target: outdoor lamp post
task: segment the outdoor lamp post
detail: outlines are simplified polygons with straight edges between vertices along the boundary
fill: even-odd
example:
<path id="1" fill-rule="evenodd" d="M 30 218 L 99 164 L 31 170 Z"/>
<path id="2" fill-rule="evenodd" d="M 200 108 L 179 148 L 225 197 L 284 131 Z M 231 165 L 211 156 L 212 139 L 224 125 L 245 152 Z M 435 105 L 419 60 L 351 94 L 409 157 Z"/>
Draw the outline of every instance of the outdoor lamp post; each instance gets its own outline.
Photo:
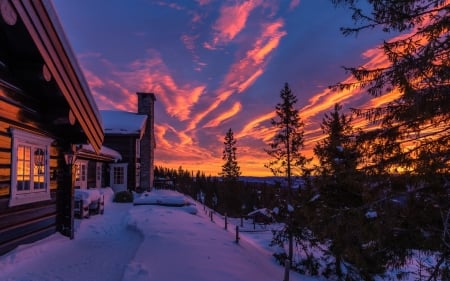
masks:
<path id="1" fill-rule="evenodd" d="M 76 156 L 71 149 L 70 151 L 64 153 L 64 157 L 66 166 L 67 174 L 65 175 L 64 194 L 64 217 L 63 230 L 64 234 L 71 238 L 69 239 L 74 239 L 74 187 L 73 166 L 76 160 Z"/>

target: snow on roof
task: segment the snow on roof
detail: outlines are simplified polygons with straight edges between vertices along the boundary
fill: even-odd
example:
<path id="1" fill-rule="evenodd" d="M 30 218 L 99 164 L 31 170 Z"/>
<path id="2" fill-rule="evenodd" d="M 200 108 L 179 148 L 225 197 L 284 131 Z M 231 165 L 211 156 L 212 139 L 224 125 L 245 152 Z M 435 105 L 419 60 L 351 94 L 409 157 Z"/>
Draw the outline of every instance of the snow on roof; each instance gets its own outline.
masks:
<path id="1" fill-rule="evenodd" d="M 110 156 L 117 160 L 122 160 L 122 157 L 120 153 L 115 150 L 105 146 L 102 146 L 100 152 L 100 154 Z M 81 147 L 81 149 L 89 151 L 94 153 L 95 152 L 91 144 L 82 144 Z"/>
<path id="2" fill-rule="evenodd" d="M 147 115 L 141 115 L 136 113 L 123 111 L 113 110 L 101 110 L 100 113 L 102 118 L 104 131 L 105 134 L 141 134 L 144 130 L 147 119 Z"/>

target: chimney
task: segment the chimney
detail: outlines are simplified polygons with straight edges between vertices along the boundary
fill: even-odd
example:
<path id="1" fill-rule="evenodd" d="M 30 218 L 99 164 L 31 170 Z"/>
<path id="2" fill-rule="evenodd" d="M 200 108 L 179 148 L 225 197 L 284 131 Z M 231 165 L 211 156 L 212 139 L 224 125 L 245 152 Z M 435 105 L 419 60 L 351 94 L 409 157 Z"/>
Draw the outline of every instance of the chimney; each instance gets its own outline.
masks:
<path id="1" fill-rule="evenodd" d="M 141 163 L 140 170 L 140 187 L 150 191 L 153 186 L 154 174 L 154 150 L 155 146 L 154 127 L 154 103 L 156 100 L 154 93 L 149 93 L 137 92 L 138 102 L 138 114 L 143 115 L 147 115 L 147 121 L 145 131 L 141 140 L 140 145 L 140 159 Z"/>

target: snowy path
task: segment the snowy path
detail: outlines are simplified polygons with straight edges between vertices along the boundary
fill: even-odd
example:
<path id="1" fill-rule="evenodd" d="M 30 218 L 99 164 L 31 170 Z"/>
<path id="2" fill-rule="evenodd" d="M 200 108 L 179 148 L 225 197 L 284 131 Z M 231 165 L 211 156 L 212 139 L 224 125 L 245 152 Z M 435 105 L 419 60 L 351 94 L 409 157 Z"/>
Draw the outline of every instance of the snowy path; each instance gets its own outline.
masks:
<path id="1" fill-rule="evenodd" d="M 129 265 L 124 276 L 124 281 L 182 281 L 186 280 L 205 281 L 246 281 L 250 280 L 267 281 L 277 281 L 283 278 L 284 268 L 276 264 L 270 252 L 246 239 L 242 239 L 237 245 L 235 241 L 235 233 L 233 229 L 224 230 L 223 222 L 211 222 L 207 215 L 203 212 L 201 204 L 196 206 L 199 211 L 197 215 L 190 214 L 181 208 L 157 206 L 141 205 L 130 210 L 130 223 L 144 234 L 144 241 L 138 250 L 134 258 Z M 160 190 L 153 192 L 155 199 L 162 200 L 170 195 L 172 191 Z M 291 272 L 291 281 L 306 280 L 318 280 L 310 278 L 304 278 L 298 274 Z"/>
<path id="2" fill-rule="evenodd" d="M 270 252 L 249 237 L 245 239 L 243 234 L 238 245 L 235 241 L 234 229 L 224 230 L 223 221 L 218 217 L 216 222 L 211 222 L 200 206 L 196 216 L 188 212 L 193 208 L 138 205 L 113 203 L 106 199 L 105 214 L 92 216 L 88 219 L 77 220 L 77 229 L 74 241 L 57 234 L 26 246 L 22 246 L 5 255 L 0 257 L 0 281 L 53 281 L 57 280 L 68 281 L 173 281 L 246 281 L 250 280 L 267 281 L 282 280 L 284 268 L 276 264 Z M 158 200 L 179 198 L 181 194 L 171 191 L 155 191 L 148 196 Z M 305 276 L 291 272 L 291 281 L 317 281 L 321 279 Z"/>
<path id="3" fill-rule="evenodd" d="M 57 234 L 36 243 L 27 249 L 20 250 L 8 256 L 0 265 L 0 280 L 15 281 L 35 280 L 46 281 L 62 280 L 66 281 L 77 280 L 89 281 L 108 280 L 121 280 L 128 264 L 135 254 L 143 239 L 141 234 L 134 229 L 127 227 L 128 210 L 132 207 L 132 204 L 117 204 L 107 203 L 104 215 L 94 215 L 88 219 L 76 220 L 77 229 L 74 241 Z M 57 247 L 47 247 L 49 239 L 52 244 L 57 243 Z M 39 257 L 45 258 L 44 264 Z"/>

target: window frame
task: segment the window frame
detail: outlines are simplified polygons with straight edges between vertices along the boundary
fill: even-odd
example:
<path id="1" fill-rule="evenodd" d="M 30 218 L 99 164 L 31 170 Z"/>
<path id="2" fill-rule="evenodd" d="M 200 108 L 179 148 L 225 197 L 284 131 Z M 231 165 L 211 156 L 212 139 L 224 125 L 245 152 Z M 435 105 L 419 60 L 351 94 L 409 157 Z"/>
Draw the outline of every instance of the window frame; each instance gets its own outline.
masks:
<path id="1" fill-rule="evenodd" d="M 10 128 L 12 139 L 11 164 L 11 182 L 9 206 L 11 207 L 40 201 L 51 200 L 50 189 L 50 168 L 49 153 L 51 144 L 53 139 L 16 128 Z M 30 148 L 29 171 L 30 169 L 30 181 L 28 190 L 18 190 L 18 166 L 19 162 L 18 155 L 18 150 L 21 146 Z M 35 164 L 34 159 L 34 151 L 37 149 L 41 149 L 44 151 L 43 168 L 44 169 L 43 176 L 44 183 L 42 188 L 35 188 L 34 183 Z"/>

